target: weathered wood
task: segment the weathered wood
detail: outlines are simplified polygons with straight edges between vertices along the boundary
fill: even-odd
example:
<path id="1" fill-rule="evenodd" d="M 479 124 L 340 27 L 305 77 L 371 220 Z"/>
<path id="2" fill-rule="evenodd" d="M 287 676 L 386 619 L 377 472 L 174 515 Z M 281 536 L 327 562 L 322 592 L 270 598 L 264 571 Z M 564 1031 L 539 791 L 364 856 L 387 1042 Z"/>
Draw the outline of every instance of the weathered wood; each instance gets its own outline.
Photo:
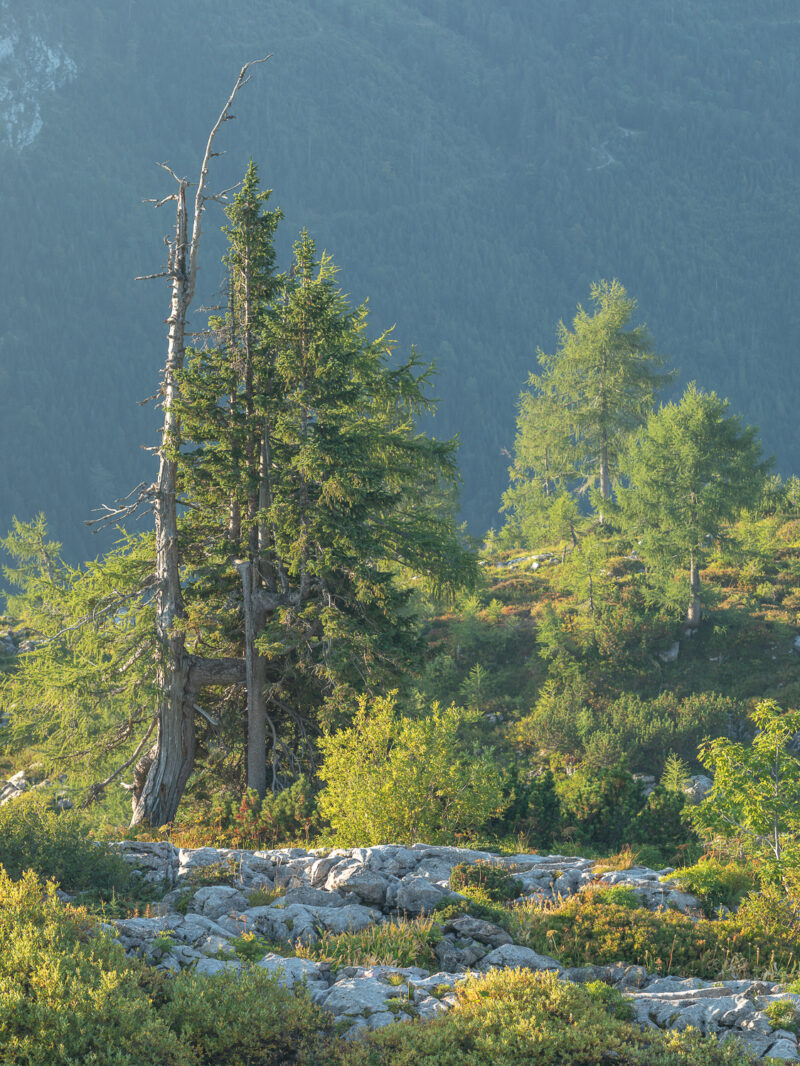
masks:
<path id="1" fill-rule="evenodd" d="M 157 738 L 141 789 L 134 788 L 132 824 L 146 822 L 157 827 L 173 820 L 182 794 L 194 765 L 196 744 L 194 702 L 188 686 L 191 666 L 180 621 L 184 618 L 177 522 L 177 456 L 181 442 L 180 420 L 175 405 L 178 373 L 184 365 L 187 314 L 194 296 L 203 213 L 208 199 L 207 182 L 215 137 L 224 122 L 231 118 L 230 109 L 239 90 L 246 82 L 250 62 L 241 69 L 235 85 L 209 135 L 195 195 L 190 238 L 186 197 L 189 183 L 164 165 L 177 182 L 175 235 L 169 246 L 168 274 L 171 284 L 167 355 L 161 391 L 164 416 L 159 453 L 159 471 L 153 494 L 156 534 L 156 633 L 160 648 L 160 659 L 157 674 Z M 145 763 L 136 764 L 141 779 Z"/>

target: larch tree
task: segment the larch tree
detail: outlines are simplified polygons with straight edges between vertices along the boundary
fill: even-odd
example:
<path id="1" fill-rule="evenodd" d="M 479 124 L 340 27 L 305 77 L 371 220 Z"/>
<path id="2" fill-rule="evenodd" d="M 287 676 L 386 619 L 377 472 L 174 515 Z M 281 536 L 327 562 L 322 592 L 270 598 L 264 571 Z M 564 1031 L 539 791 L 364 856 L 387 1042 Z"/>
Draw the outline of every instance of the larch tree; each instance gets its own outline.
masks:
<path id="1" fill-rule="evenodd" d="M 630 535 L 639 542 L 639 551 L 656 571 L 668 576 L 680 569 L 686 576 L 686 623 L 697 627 L 702 619 L 700 569 L 725 523 L 733 521 L 743 509 L 757 502 L 772 461 L 762 459 L 762 449 L 755 427 L 744 426 L 740 416 L 729 414 L 729 403 L 712 393 L 705 393 L 690 383 L 680 402 L 664 405 L 649 417 L 646 425 L 635 438 L 619 466 L 626 485 L 619 490 L 620 516 Z"/>
<path id="2" fill-rule="evenodd" d="M 645 326 L 628 327 L 637 305 L 618 280 L 597 282 L 591 286 L 592 314 L 579 305 L 571 330 L 562 321 L 558 328 L 558 348 L 554 354 L 538 353 L 540 371 L 529 377 L 529 390 L 521 395 L 511 486 L 505 502 L 507 511 L 546 515 L 549 508 L 562 492 L 596 494 L 599 517 L 602 523 L 604 502 L 610 499 L 618 476 L 619 462 L 629 436 L 644 422 L 658 392 L 671 376 L 662 372 L 663 360 L 654 350 Z"/>

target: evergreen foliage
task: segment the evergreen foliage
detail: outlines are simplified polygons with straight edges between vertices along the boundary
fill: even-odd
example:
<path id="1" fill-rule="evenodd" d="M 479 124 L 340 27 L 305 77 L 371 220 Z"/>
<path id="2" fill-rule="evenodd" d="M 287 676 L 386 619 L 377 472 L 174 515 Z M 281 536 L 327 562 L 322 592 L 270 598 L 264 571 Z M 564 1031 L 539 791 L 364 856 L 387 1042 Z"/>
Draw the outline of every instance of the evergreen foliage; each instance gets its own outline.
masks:
<path id="1" fill-rule="evenodd" d="M 693 384 L 688 387 L 679 403 L 668 404 L 652 414 L 621 465 L 627 484 L 619 496 L 622 519 L 631 536 L 637 538 L 642 555 L 663 576 L 671 576 L 678 567 L 688 576 L 687 621 L 696 625 L 701 618 L 699 572 L 724 524 L 733 521 L 744 508 L 758 502 L 770 463 L 761 459 L 762 449 L 754 427 L 743 427 L 741 417 L 728 414 L 728 402 L 701 391 Z"/>
<path id="2" fill-rule="evenodd" d="M 659 372 L 664 361 L 653 351 L 652 342 L 643 326 L 626 329 L 637 305 L 618 280 L 594 283 L 590 291 L 594 312 L 590 314 L 579 305 L 571 330 L 561 321 L 558 328 L 559 347 L 555 354 L 538 353 L 540 372 L 529 375 L 529 392 L 522 392 L 510 489 L 504 498 L 505 509 L 513 511 L 516 525 L 530 547 L 536 543 L 536 534 L 551 539 L 567 530 L 573 545 L 577 544 L 575 528 L 580 512 L 568 493 L 588 494 L 595 500 L 602 522 L 602 511 L 618 479 L 619 465 L 630 434 L 645 422 L 657 392 L 671 376 Z"/>
<path id="3" fill-rule="evenodd" d="M 304 231 L 296 244 L 290 271 L 275 275 L 274 233 L 280 213 L 268 210 L 252 162 L 228 212 L 229 306 L 225 317 L 213 319 L 211 343 L 189 354 L 176 412 L 187 447 L 174 440 L 179 476 L 179 539 L 185 652 L 190 658 L 246 662 L 247 735 L 241 731 L 242 686 L 210 682 L 198 707 L 198 762 L 211 789 L 221 776 L 240 790 L 246 783 L 265 795 L 268 735 L 273 792 L 314 766 L 314 740 L 320 726 L 347 721 L 354 693 L 398 677 L 422 644 L 412 589 L 415 576 L 439 591 L 474 583 L 477 567 L 441 497 L 457 483 L 454 442 L 439 442 L 418 429 L 419 416 L 433 409 L 426 395 L 430 371 L 415 354 L 399 363 L 388 335 L 369 339 L 365 306 L 352 311 L 337 285 L 335 268 Z M 41 519 L 16 525 L 4 546 L 20 565 L 7 575 L 21 590 L 15 606 L 42 639 L 9 680 L 3 697 L 19 739 L 41 746 L 54 766 L 79 761 L 79 774 L 93 775 L 92 800 L 136 761 L 154 730 L 152 704 L 159 647 L 153 623 L 154 547 L 152 535 L 124 536 L 116 549 L 80 570 L 64 564 Z"/>

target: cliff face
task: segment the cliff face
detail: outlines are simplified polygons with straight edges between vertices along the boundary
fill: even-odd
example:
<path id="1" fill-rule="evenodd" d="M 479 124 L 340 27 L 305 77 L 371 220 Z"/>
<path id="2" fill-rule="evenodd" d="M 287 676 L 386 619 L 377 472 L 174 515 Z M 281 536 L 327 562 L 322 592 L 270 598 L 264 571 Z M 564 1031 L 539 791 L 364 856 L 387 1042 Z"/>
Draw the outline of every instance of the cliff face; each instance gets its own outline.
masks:
<path id="1" fill-rule="evenodd" d="M 57 90 L 77 75 L 77 65 L 60 44 L 48 40 L 43 18 L 35 11 L 21 12 L 12 10 L 11 0 L 0 0 L 0 144 L 16 151 L 22 151 L 33 143 L 43 127 L 40 102 L 43 95 Z"/>

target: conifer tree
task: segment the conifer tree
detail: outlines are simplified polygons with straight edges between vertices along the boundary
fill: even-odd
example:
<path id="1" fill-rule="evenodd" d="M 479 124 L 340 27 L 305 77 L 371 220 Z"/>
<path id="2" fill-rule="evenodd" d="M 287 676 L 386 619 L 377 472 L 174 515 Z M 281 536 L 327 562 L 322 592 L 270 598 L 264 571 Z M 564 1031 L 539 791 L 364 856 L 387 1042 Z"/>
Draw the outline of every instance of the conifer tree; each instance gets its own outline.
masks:
<path id="1" fill-rule="evenodd" d="M 654 351 L 650 337 L 643 326 L 627 328 L 637 305 L 618 280 L 597 282 L 591 286 L 592 314 L 579 305 L 570 330 L 562 321 L 558 328 L 559 347 L 554 354 L 538 353 L 540 372 L 529 375 L 529 390 L 521 396 L 510 488 L 504 499 L 504 506 L 519 522 L 547 532 L 549 511 L 565 492 L 595 496 L 601 522 L 604 502 L 610 499 L 618 476 L 619 462 L 629 436 L 644 422 L 658 390 L 671 376 L 660 371 L 664 361 Z"/>
<path id="2" fill-rule="evenodd" d="M 729 401 L 699 390 L 694 383 L 689 385 L 679 403 L 666 404 L 650 416 L 621 463 L 621 472 L 627 484 L 619 493 L 620 515 L 631 536 L 637 538 L 642 556 L 665 577 L 681 569 L 686 576 L 686 622 L 693 627 L 701 622 L 700 569 L 723 525 L 735 519 L 742 510 L 756 502 L 772 461 L 764 461 L 756 428 L 743 426 L 741 417 L 728 414 Z"/>
<path id="3" fill-rule="evenodd" d="M 390 337 L 367 338 L 365 307 L 351 310 L 336 286 L 336 270 L 327 255 L 317 260 L 314 242 L 303 232 L 289 274 L 274 278 L 271 241 L 277 214 L 259 213 L 267 195 L 259 193 L 253 165 L 229 213 L 231 293 L 251 293 L 249 345 L 245 348 L 245 308 L 234 296 L 226 319 L 213 323 L 220 345 L 191 354 L 181 387 L 181 413 L 187 446 L 182 462 L 183 482 L 194 503 L 186 525 L 187 541 L 219 544 L 201 563 L 208 575 L 212 569 L 230 597 L 233 566 L 239 571 L 248 681 L 248 784 L 261 793 L 266 789 L 267 735 L 272 749 L 272 788 L 277 787 L 278 765 L 292 759 L 313 728 L 314 707 L 340 700 L 349 685 L 363 685 L 403 662 L 413 643 L 414 625 L 407 616 L 408 594 L 394 580 L 398 565 L 446 584 L 470 582 L 475 565 L 459 544 L 450 520 L 439 512 L 437 487 L 455 478 L 453 444 L 435 442 L 414 430 L 415 419 L 428 405 L 423 396 L 428 376 L 414 356 L 405 366 L 389 367 Z M 259 227 L 262 237 L 248 257 L 240 250 Z M 207 610 L 207 596 L 197 610 Z"/>
<path id="4" fill-rule="evenodd" d="M 430 371 L 415 355 L 399 364 L 390 336 L 368 337 L 366 307 L 350 308 L 337 283 L 335 266 L 304 232 L 296 244 L 289 273 L 276 274 L 273 239 L 280 212 L 270 211 L 253 164 L 228 212 L 228 310 L 212 323 L 212 344 L 187 351 L 185 364 L 171 368 L 169 405 L 172 431 L 162 449 L 162 468 L 168 463 L 174 500 L 174 539 L 164 541 L 172 559 L 179 610 L 163 628 L 164 581 L 158 548 L 159 532 L 126 537 L 105 557 L 76 570 L 64 564 L 42 521 L 17 525 L 4 546 L 17 560 L 18 609 L 42 638 L 1 690 L 0 703 L 11 715 L 18 738 L 42 751 L 50 769 L 74 769 L 92 801 L 133 772 L 134 821 L 170 822 L 200 752 L 210 767 L 221 738 L 246 775 L 237 781 L 260 790 L 280 788 L 313 764 L 321 724 L 339 724 L 353 712 L 356 694 L 371 694 L 399 675 L 421 641 L 406 575 L 419 575 L 442 586 L 469 586 L 476 578 L 475 557 L 461 545 L 452 517 L 440 502 L 456 485 L 455 442 L 438 442 L 417 430 L 419 414 L 432 408 L 426 397 Z M 160 739 L 177 731 L 186 743 L 166 748 Z M 174 662 L 164 655 L 169 646 L 181 652 Z M 267 782 L 267 746 L 272 772 Z"/>

